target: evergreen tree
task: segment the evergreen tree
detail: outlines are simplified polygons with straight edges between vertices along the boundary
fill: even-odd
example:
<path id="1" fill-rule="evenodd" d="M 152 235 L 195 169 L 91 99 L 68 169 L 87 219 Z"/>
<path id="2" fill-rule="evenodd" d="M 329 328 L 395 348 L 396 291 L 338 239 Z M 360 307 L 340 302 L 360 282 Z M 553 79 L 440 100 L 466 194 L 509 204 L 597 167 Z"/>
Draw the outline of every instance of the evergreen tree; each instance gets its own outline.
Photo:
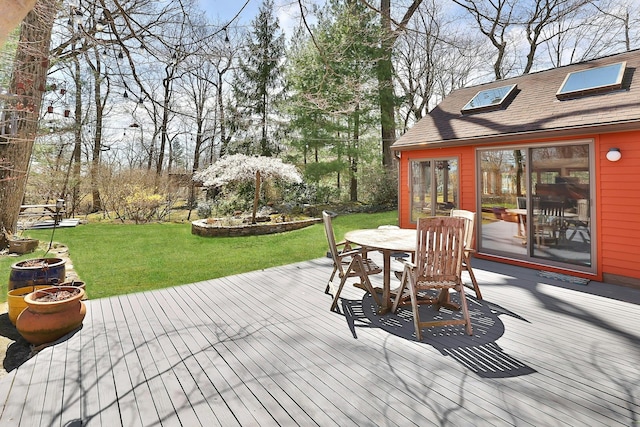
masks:
<path id="1" fill-rule="evenodd" d="M 239 144 L 243 148 L 236 151 L 243 151 L 247 154 L 258 154 L 264 156 L 271 156 L 278 150 L 273 138 L 275 123 L 270 120 L 273 115 L 278 100 L 282 98 L 283 93 L 282 72 L 285 49 L 284 35 L 280 29 L 277 18 L 273 14 L 274 7 L 273 0 L 265 0 L 259 10 L 258 16 L 252 22 L 252 31 L 248 34 L 245 47 L 235 75 L 234 90 L 235 97 L 238 104 L 238 117 L 242 117 L 240 125 L 245 132 L 245 141 Z M 257 136 L 253 127 L 256 120 L 260 126 L 260 132 Z"/>
<path id="2" fill-rule="evenodd" d="M 338 187 L 340 184 L 340 172 L 347 172 L 349 179 L 350 201 L 357 201 L 358 167 L 362 155 L 368 152 L 363 144 L 363 139 L 376 121 L 377 102 L 375 65 L 378 54 L 379 27 L 374 24 L 374 14 L 358 2 L 350 1 L 332 1 L 320 18 L 314 33 L 314 41 L 309 40 L 291 52 L 291 66 L 288 78 L 291 88 L 290 104 L 291 124 L 300 137 L 299 148 L 313 151 L 315 162 L 305 166 L 305 176 L 318 181 L 323 174 L 338 172 Z M 320 162 L 317 154 L 325 151 L 325 156 Z"/>

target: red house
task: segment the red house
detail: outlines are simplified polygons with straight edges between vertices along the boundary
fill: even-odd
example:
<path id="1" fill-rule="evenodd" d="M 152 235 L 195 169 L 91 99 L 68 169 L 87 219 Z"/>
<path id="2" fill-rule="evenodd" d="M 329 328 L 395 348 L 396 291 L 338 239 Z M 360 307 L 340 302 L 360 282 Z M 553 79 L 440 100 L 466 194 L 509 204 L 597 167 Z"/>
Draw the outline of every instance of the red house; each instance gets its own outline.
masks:
<path id="1" fill-rule="evenodd" d="M 446 215 L 454 207 L 478 212 L 475 244 L 478 257 L 608 282 L 640 287 L 640 73 L 640 49 L 589 61 L 454 91 L 392 146 L 399 163 L 399 220 L 402 227 L 414 227 L 419 216 Z"/>

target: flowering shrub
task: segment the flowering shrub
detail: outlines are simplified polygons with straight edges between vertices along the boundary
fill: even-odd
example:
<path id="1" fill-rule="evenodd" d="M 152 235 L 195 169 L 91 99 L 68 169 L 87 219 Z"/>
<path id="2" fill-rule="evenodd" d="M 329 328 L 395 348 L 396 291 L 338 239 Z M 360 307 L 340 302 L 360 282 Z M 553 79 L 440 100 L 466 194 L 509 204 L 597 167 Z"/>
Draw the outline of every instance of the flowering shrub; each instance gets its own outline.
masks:
<path id="1" fill-rule="evenodd" d="M 295 184 L 302 183 L 302 177 L 294 165 L 283 163 L 281 159 L 269 157 L 253 157 L 240 154 L 236 154 L 223 157 L 207 168 L 194 174 L 194 180 L 202 182 L 203 186 L 218 189 L 217 194 L 231 196 L 234 201 L 231 205 L 238 206 L 238 196 L 243 192 L 239 191 L 228 191 L 229 188 L 240 190 L 252 184 L 254 191 L 252 220 L 255 224 L 257 207 L 260 196 L 262 182 L 272 180 Z M 248 198 L 243 198 L 245 202 L 249 203 Z"/>
<path id="2" fill-rule="evenodd" d="M 158 178 L 153 171 L 136 169 L 117 172 L 101 175 L 101 193 L 106 215 L 113 215 L 121 221 L 133 221 L 137 224 L 157 220 L 162 220 L 166 218 L 173 207 L 178 196 L 166 177 Z"/>
<path id="3" fill-rule="evenodd" d="M 235 154 L 222 157 L 215 163 L 203 170 L 197 172 L 194 176 L 194 180 L 202 182 L 205 187 L 223 187 L 231 183 L 244 182 L 253 182 L 258 171 L 263 180 L 274 179 L 278 179 L 286 182 L 297 183 L 302 183 L 302 178 L 294 165 L 283 163 L 281 159 L 269 157 L 253 157 L 240 154 Z"/>
<path id="4" fill-rule="evenodd" d="M 124 216 L 129 219 L 135 221 L 136 224 L 150 221 L 156 214 L 164 202 L 164 198 L 159 194 L 155 194 L 151 189 L 143 187 L 139 185 L 132 185 L 130 189 L 130 193 L 126 195 L 123 204 Z"/>

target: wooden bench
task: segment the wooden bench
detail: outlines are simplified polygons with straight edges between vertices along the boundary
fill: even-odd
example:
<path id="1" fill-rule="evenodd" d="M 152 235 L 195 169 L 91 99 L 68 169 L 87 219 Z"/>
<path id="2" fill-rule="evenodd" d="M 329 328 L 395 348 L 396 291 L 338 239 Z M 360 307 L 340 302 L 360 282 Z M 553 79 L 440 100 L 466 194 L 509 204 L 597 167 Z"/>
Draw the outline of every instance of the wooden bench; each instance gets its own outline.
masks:
<path id="1" fill-rule="evenodd" d="M 48 217 L 52 219 L 57 223 L 61 221 L 65 213 L 64 202 L 62 208 L 58 208 L 56 204 L 41 204 L 21 205 L 19 214 L 19 218 L 31 218 L 36 220 Z"/>

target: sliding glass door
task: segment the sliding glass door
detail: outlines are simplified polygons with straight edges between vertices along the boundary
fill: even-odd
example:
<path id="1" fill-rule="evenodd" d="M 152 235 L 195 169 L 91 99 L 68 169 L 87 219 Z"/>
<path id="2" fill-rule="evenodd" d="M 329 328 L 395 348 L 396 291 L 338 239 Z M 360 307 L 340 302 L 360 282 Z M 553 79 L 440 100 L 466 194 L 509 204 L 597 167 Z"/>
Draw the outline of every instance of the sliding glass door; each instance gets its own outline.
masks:
<path id="1" fill-rule="evenodd" d="M 479 172 L 479 200 L 482 211 L 479 246 L 481 252 L 558 265 L 568 264 L 579 269 L 590 270 L 594 245 L 592 241 L 592 186 L 591 143 L 581 143 L 546 146 L 528 146 L 478 150 Z"/>

